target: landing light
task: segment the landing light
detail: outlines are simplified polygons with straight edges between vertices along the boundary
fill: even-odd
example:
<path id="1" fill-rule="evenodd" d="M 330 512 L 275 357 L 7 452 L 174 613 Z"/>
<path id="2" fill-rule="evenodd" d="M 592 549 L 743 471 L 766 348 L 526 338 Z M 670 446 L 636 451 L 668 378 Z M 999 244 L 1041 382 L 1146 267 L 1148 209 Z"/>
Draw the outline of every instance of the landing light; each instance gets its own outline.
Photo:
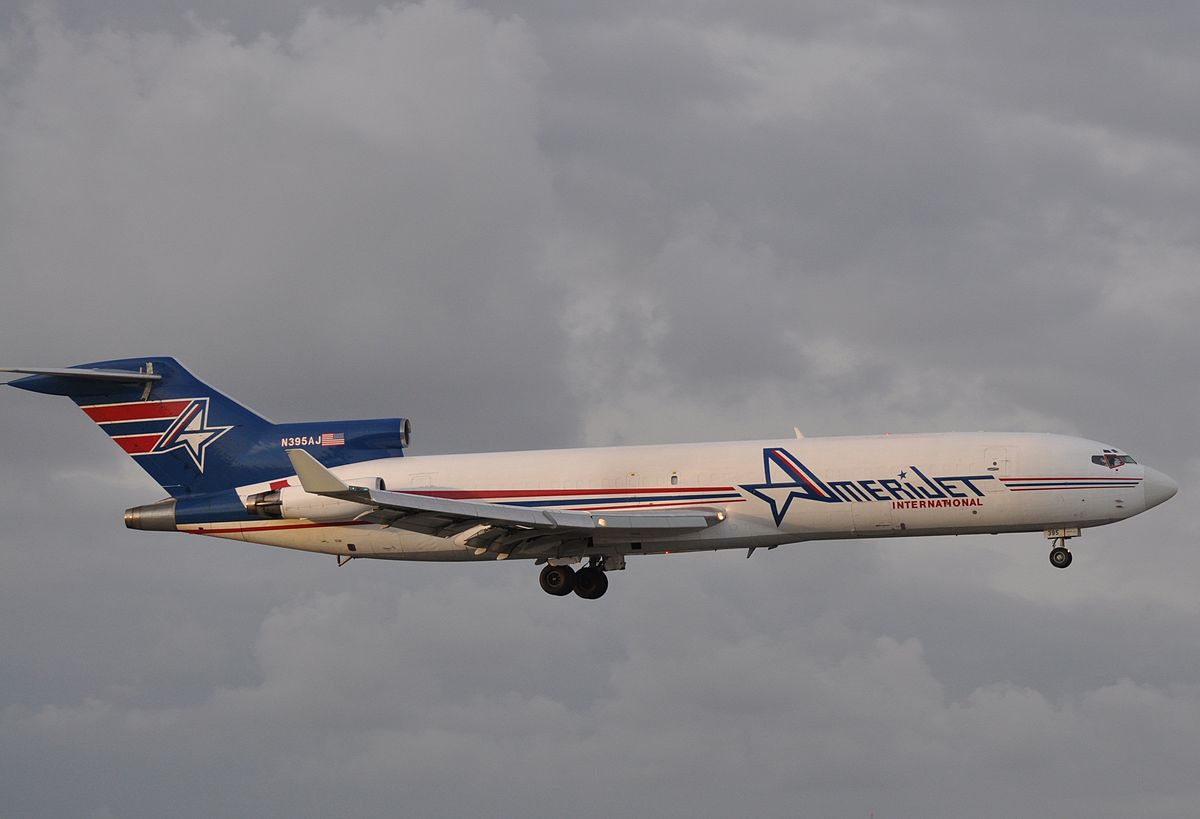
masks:
<path id="1" fill-rule="evenodd" d="M 607 520 L 604 518 L 597 518 L 596 522 L 598 526 L 603 527 L 607 525 Z"/>

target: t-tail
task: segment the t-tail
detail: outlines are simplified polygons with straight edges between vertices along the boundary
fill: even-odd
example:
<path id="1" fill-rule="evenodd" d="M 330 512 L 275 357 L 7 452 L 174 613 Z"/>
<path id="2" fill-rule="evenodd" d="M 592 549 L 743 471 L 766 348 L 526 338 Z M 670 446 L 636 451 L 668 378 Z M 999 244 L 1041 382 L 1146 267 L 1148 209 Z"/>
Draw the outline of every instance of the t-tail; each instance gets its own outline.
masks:
<path id="1" fill-rule="evenodd" d="M 294 472 L 284 449 L 305 449 L 326 467 L 402 454 L 408 443 L 410 424 L 403 418 L 275 424 L 202 382 L 171 357 L 145 357 L 89 363 L 65 369 L 43 368 L 0 368 L 1 372 L 13 372 L 26 375 L 8 384 L 19 389 L 69 397 L 174 498 L 226 495 L 235 487 L 281 478 Z"/>

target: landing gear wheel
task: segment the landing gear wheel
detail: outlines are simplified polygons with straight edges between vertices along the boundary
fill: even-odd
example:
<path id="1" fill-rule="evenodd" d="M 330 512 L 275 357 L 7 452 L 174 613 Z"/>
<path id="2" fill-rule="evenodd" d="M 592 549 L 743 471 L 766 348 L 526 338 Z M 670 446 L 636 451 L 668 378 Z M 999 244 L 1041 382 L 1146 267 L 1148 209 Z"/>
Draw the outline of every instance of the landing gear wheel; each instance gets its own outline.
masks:
<path id="1" fill-rule="evenodd" d="M 1070 566 L 1073 560 L 1073 556 L 1069 550 L 1062 545 L 1051 550 L 1049 557 L 1051 564 L 1057 568 L 1064 569 Z"/>
<path id="2" fill-rule="evenodd" d="M 605 572 L 596 566 L 589 566 L 578 571 L 575 575 L 574 591 L 580 597 L 586 599 L 598 599 L 607 591 L 608 581 Z"/>
<path id="3" fill-rule="evenodd" d="M 576 572 L 569 566 L 557 566 L 548 564 L 542 570 L 539 577 L 539 581 L 542 589 L 549 594 L 556 596 L 565 596 L 576 588 Z"/>

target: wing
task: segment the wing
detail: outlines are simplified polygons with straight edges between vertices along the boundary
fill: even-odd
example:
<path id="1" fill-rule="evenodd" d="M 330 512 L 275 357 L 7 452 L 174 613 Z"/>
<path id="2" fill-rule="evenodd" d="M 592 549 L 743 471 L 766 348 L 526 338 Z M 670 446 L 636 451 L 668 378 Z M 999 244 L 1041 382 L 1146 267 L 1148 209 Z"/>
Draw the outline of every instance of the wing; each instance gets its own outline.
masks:
<path id="1" fill-rule="evenodd" d="M 288 449 L 287 454 L 306 492 L 353 502 L 374 508 L 357 519 L 445 538 L 468 534 L 461 542 L 479 554 L 491 551 L 504 558 L 513 552 L 540 553 L 563 546 L 585 545 L 590 540 L 600 539 L 612 542 L 625 542 L 648 538 L 703 530 L 726 519 L 725 511 L 715 509 L 624 511 L 617 513 L 556 510 L 457 500 L 353 486 L 344 483 L 303 449 Z"/>

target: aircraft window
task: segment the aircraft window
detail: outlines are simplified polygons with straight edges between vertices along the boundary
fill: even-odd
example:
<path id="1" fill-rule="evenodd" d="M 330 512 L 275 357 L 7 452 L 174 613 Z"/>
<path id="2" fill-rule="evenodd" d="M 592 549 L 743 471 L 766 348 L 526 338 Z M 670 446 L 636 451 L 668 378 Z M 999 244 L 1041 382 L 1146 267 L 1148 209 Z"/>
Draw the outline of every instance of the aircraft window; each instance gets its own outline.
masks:
<path id="1" fill-rule="evenodd" d="M 1136 464 L 1136 461 L 1131 457 L 1127 455 L 1121 455 L 1113 453 L 1105 453 L 1105 454 L 1092 456 L 1091 461 L 1095 464 L 1115 468 L 1129 464 Z"/>

